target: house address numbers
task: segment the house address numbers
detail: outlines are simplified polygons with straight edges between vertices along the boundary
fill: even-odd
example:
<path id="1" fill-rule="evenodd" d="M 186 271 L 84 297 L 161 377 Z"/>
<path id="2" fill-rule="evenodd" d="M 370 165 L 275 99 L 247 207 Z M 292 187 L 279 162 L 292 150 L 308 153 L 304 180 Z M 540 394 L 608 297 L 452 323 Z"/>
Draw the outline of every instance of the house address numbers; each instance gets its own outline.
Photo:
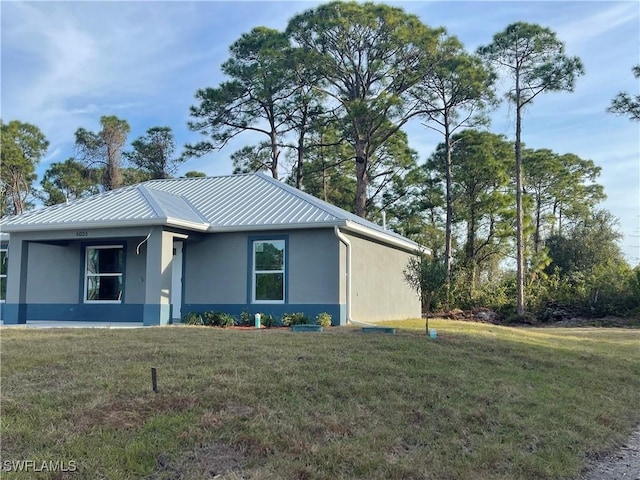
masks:
<path id="1" fill-rule="evenodd" d="M 76 236 L 79 237 L 86 237 L 88 236 L 88 232 L 86 231 L 76 231 Z"/>

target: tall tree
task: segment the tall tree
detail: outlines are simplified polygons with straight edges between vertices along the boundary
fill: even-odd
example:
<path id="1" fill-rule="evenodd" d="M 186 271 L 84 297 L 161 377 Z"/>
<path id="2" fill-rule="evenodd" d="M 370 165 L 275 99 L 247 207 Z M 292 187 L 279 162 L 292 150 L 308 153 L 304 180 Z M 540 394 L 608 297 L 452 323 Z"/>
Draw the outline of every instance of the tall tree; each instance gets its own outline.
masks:
<path id="1" fill-rule="evenodd" d="M 451 139 L 452 148 L 447 152 L 446 142 L 441 143 L 427 162 L 426 167 L 436 174 L 442 184 L 446 183 L 445 165 L 450 154 L 451 167 L 452 223 L 461 226 L 464 232 L 461 239 L 462 250 L 457 260 L 463 268 L 459 270 L 467 273 L 464 283 L 472 296 L 484 267 L 491 266 L 504 259 L 508 243 L 512 233 L 512 221 L 513 191 L 509 188 L 510 174 L 513 163 L 511 143 L 502 136 L 491 133 L 468 129 L 454 134 Z"/>
<path id="2" fill-rule="evenodd" d="M 517 254 L 516 269 L 517 315 L 523 315 L 526 307 L 524 286 L 525 270 L 524 226 L 523 211 L 523 188 L 521 138 L 523 110 L 541 93 L 553 91 L 573 91 L 577 77 L 584 73 L 583 65 L 578 57 L 570 57 L 565 54 L 564 43 L 559 40 L 553 31 L 535 24 L 517 22 L 510 25 L 503 31 L 494 35 L 492 43 L 478 48 L 478 53 L 506 75 L 512 82 L 508 90 L 507 99 L 514 104 L 516 117 L 515 128 L 515 168 L 516 190 L 516 240 Z"/>
<path id="3" fill-rule="evenodd" d="M 593 161 L 583 159 L 573 154 L 559 155 L 548 149 L 523 149 L 523 169 L 525 194 L 532 198 L 534 232 L 533 237 L 534 253 L 538 253 L 544 242 L 546 236 L 552 235 L 557 231 L 561 233 L 563 220 L 585 218 L 596 204 L 605 198 L 603 187 L 595 182 L 601 170 Z"/>
<path id="4" fill-rule="evenodd" d="M 456 37 L 445 37 L 439 46 L 434 66 L 424 77 L 419 85 L 418 98 L 423 105 L 428 122 L 426 126 L 439 132 L 444 136 L 445 156 L 445 184 L 446 206 L 445 235 L 445 253 L 446 289 L 449 285 L 451 280 L 452 248 L 452 218 L 453 214 L 451 158 L 452 142 L 452 135 L 462 127 L 472 128 L 487 122 L 482 114 L 485 107 L 493 102 L 494 98 L 492 86 L 495 79 L 493 72 L 483 64 L 479 57 L 468 54 Z"/>
<path id="5" fill-rule="evenodd" d="M 334 122 L 328 122 L 315 126 L 309 133 L 309 138 L 303 161 L 304 177 L 302 184 L 303 190 L 321 199 L 348 211 L 352 211 L 356 187 L 354 164 L 349 161 L 350 148 L 341 135 L 340 127 Z M 293 175 L 289 180 L 289 184 L 296 185 L 298 180 L 297 175 Z"/>
<path id="6" fill-rule="evenodd" d="M 200 101 L 199 105 L 190 107 L 191 115 L 195 120 L 189 122 L 190 129 L 202 133 L 208 139 L 193 145 L 187 145 L 186 154 L 190 156 L 201 156 L 212 151 L 221 149 L 233 138 L 244 132 L 256 132 L 268 137 L 270 152 L 269 169 L 273 177 L 277 179 L 279 175 L 278 165 L 280 153 L 279 137 L 286 132 L 284 104 L 296 86 L 291 66 L 291 51 L 287 37 L 279 31 L 263 27 L 256 27 L 249 33 L 245 34 L 230 47 L 231 57 L 222 66 L 222 72 L 231 79 L 223 83 L 217 88 L 206 88 L 196 91 L 196 99 Z"/>
<path id="7" fill-rule="evenodd" d="M 58 163 L 52 163 L 45 173 L 41 184 L 46 195 L 43 201 L 45 205 L 53 205 L 81 198 L 88 195 L 98 193 L 99 187 L 99 171 L 87 167 L 73 158 L 70 158 L 65 161 Z"/>
<path id="8" fill-rule="evenodd" d="M 356 173 L 356 194 L 354 210 L 357 215 L 365 217 L 367 213 L 368 163 L 378 149 L 411 118 L 419 113 L 419 105 L 408 95 L 431 65 L 440 30 L 429 29 L 416 16 L 405 13 L 402 9 L 381 4 L 331 2 L 299 14 L 290 20 L 286 32 L 297 46 L 303 49 L 308 63 L 322 82 L 317 86 L 340 109 L 342 121 L 347 128 L 346 135 L 352 146 Z"/>
<path id="9" fill-rule="evenodd" d="M 1 141 L 0 146 L 0 182 L 1 194 L 0 215 L 11 214 L 22 214 L 28 206 L 28 199 L 32 192 L 32 185 L 37 177 L 35 170 L 46 151 L 49 143 L 44 135 L 36 126 L 15 120 L 5 124 L 0 118 Z"/>
<path id="10" fill-rule="evenodd" d="M 75 133 L 76 141 L 76 149 L 80 158 L 88 167 L 103 169 L 102 184 L 105 191 L 113 190 L 123 185 L 123 179 L 121 169 L 121 155 L 128 135 L 130 131 L 130 127 L 127 121 L 120 119 L 115 116 L 102 116 L 100 120 L 101 130 L 97 132 L 88 131 L 83 128 L 78 128 Z"/>
<path id="11" fill-rule="evenodd" d="M 613 99 L 611 105 L 608 109 L 608 111 L 615 114 L 628 116 L 632 121 L 640 121 L 640 95 L 631 96 L 631 95 L 625 92 L 621 92 Z M 640 78 L 640 65 L 635 65 L 632 70 L 635 78 Z"/>
<path id="12" fill-rule="evenodd" d="M 147 130 L 146 134 L 132 142 L 133 151 L 124 153 L 126 159 L 136 167 L 146 172 L 151 179 L 160 179 L 171 178 L 176 172 L 179 164 L 186 159 L 174 156 L 176 147 L 174 135 L 170 127 L 154 127 Z"/>
<path id="13" fill-rule="evenodd" d="M 287 130 L 291 131 L 290 138 L 282 145 L 289 149 L 289 158 L 292 158 L 289 180 L 293 180 L 292 184 L 299 189 L 303 188 L 305 172 L 305 158 L 311 149 L 319 145 L 314 142 L 314 133 L 326 128 L 327 123 L 331 121 L 332 112 L 327 108 L 326 97 L 318 88 L 322 81 L 317 75 L 314 65 L 309 65 L 306 59 L 305 52 L 301 49 L 297 48 L 292 50 L 291 64 L 294 71 L 294 79 L 295 89 L 285 103 L 286 120 Z"/>

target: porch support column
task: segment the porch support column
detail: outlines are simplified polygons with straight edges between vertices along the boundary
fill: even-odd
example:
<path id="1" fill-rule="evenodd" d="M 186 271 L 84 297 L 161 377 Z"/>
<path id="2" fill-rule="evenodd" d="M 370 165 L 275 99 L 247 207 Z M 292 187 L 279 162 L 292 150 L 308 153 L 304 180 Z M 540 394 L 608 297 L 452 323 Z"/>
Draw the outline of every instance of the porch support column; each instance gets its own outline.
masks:
<path id="1" fill-rule="evenodd" d="M 6 302 L 4 306 L 4 315 L 3 322 L 6 324 L 25 324 L 27 320 L 27 280 L 28 258 L 29 242 L 25 240 L 20 239 L 17 234 L 11 234 L 8 250 L 7 281 L 6 292 Z"/>
<path id="2" fill-rule="evenodd" d="M 146 243 L 147 252 L 145 282 L 145 301 L 143 309 L 143 322 L 144 326 L 153 325 L 165 325 L 170 323 L 171 315 L 171 300 L 170 296 L 172 275 L 171 268 L 173 253 L 173 235 L 169 232 L 164 232 L 161 227 L 154 227 L 151 235 Z"/>

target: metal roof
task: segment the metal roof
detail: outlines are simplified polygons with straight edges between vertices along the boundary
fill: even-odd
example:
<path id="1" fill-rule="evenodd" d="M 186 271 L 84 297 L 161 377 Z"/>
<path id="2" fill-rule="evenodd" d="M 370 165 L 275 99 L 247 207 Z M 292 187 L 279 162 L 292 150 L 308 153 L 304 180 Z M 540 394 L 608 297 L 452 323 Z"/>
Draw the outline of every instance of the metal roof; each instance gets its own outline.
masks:
<path id="1" fill-rule="evenodd" d="M 3 218 L 0 222 L 0 229 L 4 232 L 35 231 L 141 225 L 168 225 L 209 232 L 295 228 L 342 227 L 410 248 L 419 247 L 415 243 L 395 233 L 354 215 L 264 174 L 257 174 L 153 180 L 88 197 L 67 203 L 30 211 L 17 216 Z"/>

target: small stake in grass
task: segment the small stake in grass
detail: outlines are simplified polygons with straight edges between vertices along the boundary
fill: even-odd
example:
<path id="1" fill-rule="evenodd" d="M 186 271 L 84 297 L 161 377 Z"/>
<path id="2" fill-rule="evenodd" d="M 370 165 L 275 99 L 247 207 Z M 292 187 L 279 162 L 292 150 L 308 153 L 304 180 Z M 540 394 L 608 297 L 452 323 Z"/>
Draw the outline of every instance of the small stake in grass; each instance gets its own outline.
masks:
<path id="1" fill-rule="evenodd" d="M 157 381 L 156 368 L 152 367 L 151 370 L 152 390 L 156 393 L 158 392 Z"/>

